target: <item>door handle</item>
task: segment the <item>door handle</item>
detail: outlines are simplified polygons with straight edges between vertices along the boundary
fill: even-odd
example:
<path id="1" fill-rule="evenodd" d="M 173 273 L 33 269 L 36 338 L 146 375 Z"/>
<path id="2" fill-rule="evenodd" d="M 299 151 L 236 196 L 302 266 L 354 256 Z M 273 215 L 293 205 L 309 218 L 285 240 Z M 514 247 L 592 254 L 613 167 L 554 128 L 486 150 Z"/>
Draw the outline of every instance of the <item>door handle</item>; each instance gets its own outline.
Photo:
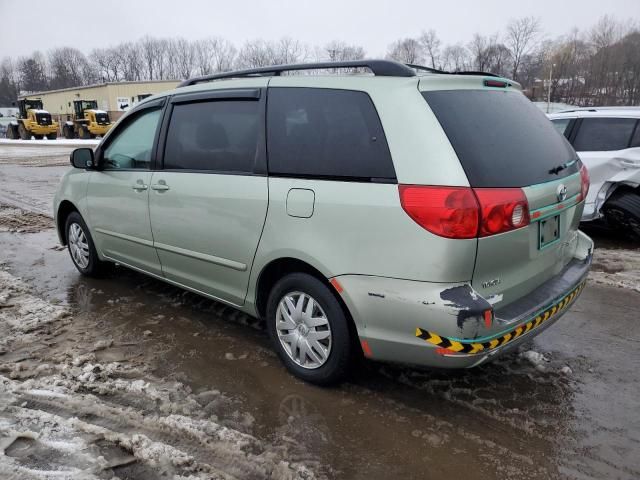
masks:
<path id="1" fill-rule="evenodd" d="M 132 185 L 132 189 L 138 191 L 144 191 L 148 189 L 148 185 L 144 184 L 142 180 L 139 180 L 135 183 L 137 184 Z"/>
<path id="2" fill-rule="evenodd" d="M 157 191 L 165 191 L 170 189 L 170 187 L 164 183 L 157 183 L 159 184 L 155 184 L 151 185 L 151 189 Z"/>

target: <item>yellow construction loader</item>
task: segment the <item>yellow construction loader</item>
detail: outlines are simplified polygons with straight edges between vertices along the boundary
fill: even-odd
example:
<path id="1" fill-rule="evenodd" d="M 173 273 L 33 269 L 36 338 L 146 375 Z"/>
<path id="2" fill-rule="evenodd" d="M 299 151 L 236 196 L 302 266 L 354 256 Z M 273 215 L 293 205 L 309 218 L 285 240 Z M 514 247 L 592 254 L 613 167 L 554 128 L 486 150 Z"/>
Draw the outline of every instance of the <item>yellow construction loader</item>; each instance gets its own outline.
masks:
<path id="1" fill-rule="evenodd" d="M 19 112 L 18 117 L 9 124 L 6 134 L 7 138 L 12 139 L 30 140 L 32 136 L 36 139 L 41 139 L 45 137 L 52 140 L 56 139 L 58 130 L 58 123 L 53 121 L 50 113 L 43 109 L 43 104 L 41 99 L 23 99 L 18 101 L 18 106 Z"/>
<path id="2" fill-rule="evenodd" d="M 85 139 L 95 138 L 97 136 L 104 136 L 110 129 L 113 125 L 107 112 L 98 109 L 97 100 L 74 100 L 74 113 L 72 117 L 68 117 L 67 121 L 64 123 L 62 132 L 65 138 L 70 139 L 76 138 Z"/>

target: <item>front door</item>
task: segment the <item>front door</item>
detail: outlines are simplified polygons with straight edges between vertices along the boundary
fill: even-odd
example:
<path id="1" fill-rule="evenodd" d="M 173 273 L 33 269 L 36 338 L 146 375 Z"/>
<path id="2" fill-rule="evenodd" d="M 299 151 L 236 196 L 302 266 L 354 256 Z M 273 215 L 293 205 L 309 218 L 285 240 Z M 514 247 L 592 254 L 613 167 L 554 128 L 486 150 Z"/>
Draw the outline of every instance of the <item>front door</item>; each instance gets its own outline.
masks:
<path id="1" fill-rule="evenodd" d="M 88 187 L 88 207 L 92 230 L 97 247 L 104 256 L 128 266 L 158 275 L 162 274 L 158 257 L 154 248 L 148 209 L 149 189 L 152 175 L 150 167 L 157 133 L 160 122 L 162 110 L 159 106 L 155 108 L 147 108 L 126 117 L 123 124 L 119 125 L 102 149 L 98 159 L 100 170 L 92 172 Z"/>
<path id="2" fill-rule="evenodd" d="M 149 207 L 155 247 L 160 258 L 164 275 L 169 280 L 235 305 L 242 305 L 246 295 L 250 271 L 265 220 L 268 201 L 267 177 L 263 174 L 265 153 L 264 138 L 264 99 L 260 99 L 260 90 L 232 91 L 227 98 L 218 91 L 213 98 L 175 97 L 172 101 L 171 116 L 167 131 L 162 170 L 154 172 L 150 186 Z"/>

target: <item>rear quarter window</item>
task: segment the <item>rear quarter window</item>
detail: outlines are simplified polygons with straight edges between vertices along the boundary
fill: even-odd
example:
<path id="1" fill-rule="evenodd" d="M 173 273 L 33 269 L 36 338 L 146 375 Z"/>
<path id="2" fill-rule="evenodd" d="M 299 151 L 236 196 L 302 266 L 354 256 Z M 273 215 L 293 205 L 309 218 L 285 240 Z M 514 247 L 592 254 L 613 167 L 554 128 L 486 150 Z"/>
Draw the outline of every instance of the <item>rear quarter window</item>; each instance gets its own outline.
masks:
<path id="1" fill-rule="evenodd" d="M 559 179 L 577 172 L 578 168 L 577 155 L 568 142 L 557 130 L 547 117 L 522 94 L 514 91 L 472 90 L 452 90 L 448 91 L 427 91 L 422 93 L 449 138 L 472 187 L 521 187 Z M 558 171 L 557 166 L 567 166 Z"/>
<path id="2" fill-rule="evenodd" d="M 576 151 L 614 151 L 628 148 L 631 143 L 631 138 L 638 120 L 631 118 L 583 118 L 573 143 Z"/>
<path id="3" fill-rule="evenodd" d="M 268 164 L 269 174 L 275 175 L 362 181 L 377 179 L 395 180 L 395 173 L 384 133 L 372 101 L 366 93 L 356 91 L 325 89 L 275 87 L 269 89 L 267 113 Z"/>

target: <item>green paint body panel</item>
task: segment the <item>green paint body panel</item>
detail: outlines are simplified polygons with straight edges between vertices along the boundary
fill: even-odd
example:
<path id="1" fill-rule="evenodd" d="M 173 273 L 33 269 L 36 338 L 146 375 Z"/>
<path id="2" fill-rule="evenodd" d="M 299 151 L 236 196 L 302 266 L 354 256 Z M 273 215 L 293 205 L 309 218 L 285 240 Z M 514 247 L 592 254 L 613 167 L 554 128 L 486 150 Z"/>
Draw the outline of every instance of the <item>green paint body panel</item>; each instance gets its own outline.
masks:
<path id="1" fill-rule="evenodd" d="M 401 208 L 397 184 L 389 184 L 170 171 L 87 171 L 72 169 L 62 180 L 53 205 L 56 218 L 63 200 L 75 206 L 88 224 L 101 259 L 115 261 L 187 289 L 234 306 L 252 315 L 258 315 L 256 304 L 259 275 L 271 262 L 288 257 L 307 263 L 328 279 L 336 277 L 344 288 L 341 295 L 355 323 L 359 336 L 368 341 L 375 359 L 445 367 L 469 367 L 480 361 L 436 355 L 434 348 L 413 335 L 417 326 L 457 338 L 471 338 L 495 334 L 501 325 L 471 327 L 456 320 L 467 307 L 444 299 L 443 292 L 466 287 L 473 297 L 486 300 L 497 309 L 517 303 L 535 289 L 558 275 L 571 260 L 589 258 L 594 244 L 577 229 L 584 205 L 574 201 L 580 190 L 580 175 L 523 188 L 532 213 L 539 211 L 542 218 L 558 211 L 561 229 L 558 241 L 543 249 L 538 248 L 539 222 L 534 220 L 527 227 L 486 238 L 453 240 L 437 236 L 417 225 Z M 295 75 L 224 80 L 196 85 L 146 99 L 151 101 L 162 96 L 220 89 L 296 87 L 366 91 L 375 106 L 386 136 L 399 184 L 470 186 L 466 174 L 442 127 L 420 93 L 425 90 L 485 89 L 482 76 L 431 75 L 403 78 L 364 76 L 317 76 Z M 566 185 L 568 198 L 557 211 L 559 183 Z M 151 188 L 137 191 L 131 187 L 140 181 Z M 168 190 L 151 189 L 162 181 Z M 511 86 L 501 90 L 518 90 L 518 84 Z M 103 141 L 119 131 L 116 126 Z M 519 344 L 520 339 L 509 344 L 510 348 Z"/>

